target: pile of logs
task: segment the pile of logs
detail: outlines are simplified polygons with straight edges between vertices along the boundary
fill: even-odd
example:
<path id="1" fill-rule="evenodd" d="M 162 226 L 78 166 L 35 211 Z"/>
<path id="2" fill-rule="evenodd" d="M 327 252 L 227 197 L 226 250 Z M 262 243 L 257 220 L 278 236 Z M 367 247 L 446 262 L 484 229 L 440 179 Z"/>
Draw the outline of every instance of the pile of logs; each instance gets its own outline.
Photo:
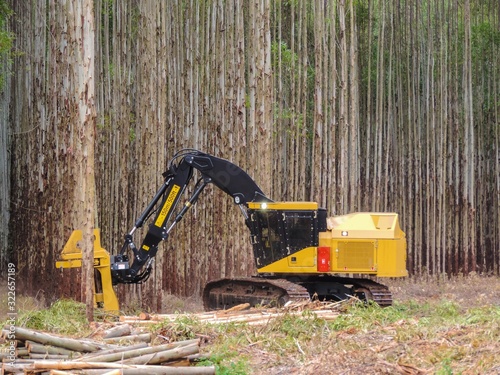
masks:
<path id="1" fill-rule="evenodd" d="M 215 366 L 191 366 L 199 357 L 200 339 L 188 340 L 156 345 L 151 345 L 151 333 L 139 333 L 131 334 L 131 325 L 123 324 L 111 328 L 105 332 L 101 340 L 79 339 L 67 338 L 15 326 L 15 359 L 4 355 L 1 374 L 48 374 L 52 375 L 73 374 L 105 375 L 126 374 L 165 374 L 194 375 L 215 374 Z M 6 340 L 8 332 L 4 331 L 3 335 Z"/>
<path id="2" fill-rule="evenodd" d="M 158 338 L 166 339 L 160 335 L 154 336 L 143 327 L 161 322 L 174 322 L 181 316 L 178 314 L 152 314 L 142 313 L 137 316 L 120 316 L 120 322 L 115 323 L 109 328 L 99 333 L 99 339 L 72 339 L 18 327 L 10 327 L 10 331 L 2 330 L 2 336 L 7 343 L 15 333 L 14 361 L 10 350 L 10 359 L 4 355 L 1 374 L 48 374 L 52 375 L 73 374 L 105 375 L 130 374 L 169 374 L 190 375 L 215 374 L 215 366 L 191 366 L 200 360 L 199 348 L 203 337 L 198 339 L 164 343 L 158 343 Z M 332 320 L 338 317 L 340 309 L 345 302 L 332 302 L 304 301 L 287 305 L 283 308 L 273 308 L 251 309 L 247 303 L 226 310 L 188 314 L 188 316 L 201 322 L 213 324 L 238 322 L 250 325 L 262 325 L 285 315 L 300 315 L 306 310 L 321 319 Z M 155 339 L 156 346 L 150 342 Z"/>
<path id="3" fill-rule="evenodd" d="M 305 309 L 319 318 L 329 321 L 336 319 L 339 314 L 339 308 L 345 304 L 345 302 L 333 302 L 305 301 L 303 302 L 297 302 L 288 305 L 283 308 L 274 308 L 250 309 L 249 304 L 242 304 L 227 310 L 222 310 L 189 314 L 189 316 L 201 322 L 213 324 L 234 323 L 244 323 L 250 325 L 260 325 L 267 324 L 270 320 L 281 317 L 285 314 L 292 315 L 301 315 Z M 141 313 L 137 316 L 121 316 L 119 321 L 126 324 L 141 325 L 146 326 L 152 324 L 157 324 L 161 322 L 169 321 L 173 322 L 179 318 L 179 314 L 153 314 Z"/>

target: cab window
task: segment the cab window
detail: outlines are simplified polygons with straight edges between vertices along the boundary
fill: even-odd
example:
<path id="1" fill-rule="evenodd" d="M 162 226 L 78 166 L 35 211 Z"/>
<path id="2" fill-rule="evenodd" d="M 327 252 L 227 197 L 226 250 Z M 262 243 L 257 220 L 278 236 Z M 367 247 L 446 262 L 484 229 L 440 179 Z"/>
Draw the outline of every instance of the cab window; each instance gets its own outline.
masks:
<path id="1" fill-rule="evenodd" d="M 287 242 L 287 246 L 290 248 L 292 253 L 305 248 L 313 246 L 317 246 L 317 231 L 315 228 L 314 212 L 308 211 L 300 211 L 296 212 L 285 212 L 284 216 L 285 220 L 285 229 Z"/>

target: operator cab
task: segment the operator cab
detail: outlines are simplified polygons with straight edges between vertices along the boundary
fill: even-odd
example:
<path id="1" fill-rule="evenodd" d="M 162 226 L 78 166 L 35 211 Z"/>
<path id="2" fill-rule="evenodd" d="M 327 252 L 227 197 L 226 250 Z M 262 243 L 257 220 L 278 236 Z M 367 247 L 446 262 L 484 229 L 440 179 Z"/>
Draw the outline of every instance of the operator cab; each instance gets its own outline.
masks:
<path id="1" fill-rule="evenodd" d="M 255 203 L 248 203 L 249 211 L 249 225 L 257 268 L 261 268 L 306 248 L 319 246 L 319 231 L 326 231 L 326 210 L 319 208 L 316 202 L 275 202 Z"/>

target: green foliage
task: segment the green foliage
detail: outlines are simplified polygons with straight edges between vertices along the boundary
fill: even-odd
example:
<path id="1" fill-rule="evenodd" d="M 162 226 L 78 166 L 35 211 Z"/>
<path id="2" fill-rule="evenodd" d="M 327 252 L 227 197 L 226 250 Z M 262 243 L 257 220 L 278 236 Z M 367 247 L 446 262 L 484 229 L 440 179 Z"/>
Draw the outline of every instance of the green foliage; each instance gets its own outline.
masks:
<path id="1" fill-rule="evenodd" d="M 454 319 L 459 315 L 459 307 L 456 303 L 449 301 L 444 301 L 438 305 L 436 309 L 436 314 L 443 319 L 449 320 Z"/>
<path id="2" fill-rule="evenodd" d="M 299 315 L 284 314 L 283 316 L 271 321 L 259 332 L 252 337 L 252 341 L 259 342 L 267 351 L 276 353 L 280 356 L 285 356 L 290 354 L 302 356 L 318 345 L 317 343 L 327 337 L 330 331 L 326 322 L 322 319 L 318 318 L 316 314 L 306 310 Z"/>
<path id="3" fill-rule="evenodd" d="M 311 141 L 312 137 L 312 128 L 314 101 L 315 71 L 314 66 L 314 56 L 310 56 L 311 60 L 306 67 L 304 74 L 306 75 L 307 97 L 306 114 L 300 112 L 301 109 L 295 108 L 292 103 L 284 98 L 280 98 L 283 102 L 283 107 L 280 113 L 278 104 L 275 107 L 275 117 L 276 121 L 283 121 L 291 125 L 287 133 L 292 139 L 297 139 L 304 137 Z M 273 41 L 271 45 L 271 58 L 273 69 L 277 75 L 280 68 L 281 70 L 280 79 L 284 93 L 290 93 L 293 85 L 296 85 L 303 67 L 299 63 L 299 58 L 297 54 L 290 49 L 285 41 L 281 40 L 279 41 Z"/>
<path id="4" fill-rule="evenodd" d="M 248 343 L 246 338 L 247 326 L 243 324 L 232 323 L 224 324 L 212 324 L 203 322 L 191 315 L 179 315 L 173 322 L 166 320 L 151 327 L 152 332 L 157 333 L 174 341 L 193 339 L 201 335 L 211 338 L 209 348 L 210 352 L 207 359 L 198 364 L 202 366 L 212 365 L 216 367 L 216 374 L 227 374 L 244 375 L 249 373 L 248 366 L 248 358 L 241 355 L 238 351 L 244 344 Z"/>
<path id="5" fill-rule="evenodd" d="M 99 122 L 98 125 L 97 124 L 99 130 L 105 130 L 110 128 L 110 119 L 109 115 L 104 115 L 102 118 L 102 122 Z"/>
<path id="6" fill-rule="evenodd" d="M 248 360 L 244 357 L 240 356 L 236 350 L 226 350 L 222 349 L 209 356 L 206 360 L 202 361 L 197 365 L 202 366 L 215 366 L 216 370 L 216 374 L 221 375 L 244 375 L 249 374 L 249 369 Z"/>
<path id="7" fill-rule="evenodd" d="M 477 24 L 471 26 L 471 48 L 472 60 L 477 64 L 481 64 L 481 69 L 489 69 L 497 63 L 491 60 L 494 56 L 493 49 L 497 49 L 500 45 L 500 31 L 496 30 L 489 21 L 484 21 L 484 22 Z"/>
<path id="8" fill-rule="evenodd" d="M 269 331 L 281 334 L 291 338 L 299 338 L 309 340 L 311 336 L 322 330 L 326 324 L 324 320 L 320 319 L 313 313 L 306 310 L 300 316 L 286 314 L 281 317 L 268 326 Z"/>
<path id="9" fill-rule="evenodd" d="M 179 315 L 174 322 L 167 320 L 154 325 L 150 328 L 154 332 L 160 332 L 162 336 L 167 337 L 173 341 L 186 340 L 192 339 L 196 337 L 196 333 L 200 333 L 206 329 L 203 326 L 197 318 L 189 315 Z"/>
<path id="10" fill-rule="evenodd" d="M 215 365 L 217 374 L 232 374 L 243 375 L 249 373 L 249 359 L 240 353 L 241 348 L 248 344 L 248 336 L 249 328 L 246 324 L 232 323 L 227 324 L 211 325 L 207 324 L 209 327 L 208 336 L 214 337 L 210 350 L 210 355 L 208 361 L 204 363 Z"/>
<path id="11" fill-rule="evenodd" d="M 108 72 L 111 80 L 112 79 L 115 77 L 115 65 L 113 63 L 109 63 L 111 64 L 108 64 Z"/>
<path id="12" fill-rule="evenodd" d="M 13 39 L 13 34 L 10 32 L 1 29 L 0 34 L 0 52 L 1 56 L 5 56 L 10 52 L 12 48 Z"/>
<path id="13" fill-rule="evenodd" d="M 281 78 L 284 85 L 290 86 L 292 82 L 293 76 L 297 74 L 298 62 L 298 55 L 290 49 L 285 41 L 281 40 L 282 41 L 273 41 L 271 44 L 271 61 L 273 70 L 277 73 L 281 65 Z"/>
<path id="14" fill-rule="evenodd" d="M 283 108 L 280 113 L 278 106 L 275 106 L 275 113 L 274 117 L 276 121 L 283 121 L 291 125 L 286 128 L 286 132 L 289 137 L 295 139 L 300 139 L 305 132 L 307 138 L 307 129 L 304 129 L 304 116 L 302 113 L 298 113 L 294 108 Z"/>
<path id="15" fill-rule="evenodd" d="M 136 137 L 136 133 L 135 129 L 136 123 L 136 117 L 134 112 L 130 112 L 129 119 L 130 128 L 129 129 L 129 141 L 131 142 L 135 141 Z"/>
<path id="16" fill-rule="evenodd" d="M 85 304 L 77 302 L 73 300 L 65 299 L 60 299 L 55 302 L 47 309 L 36 310 L 20 311 L 18 318 L 18 325 L 32 329 L 47 331 L 63 334 L 73 335 L 85 333 L 89 328 L 89 323 L 86 317 L 86 308 Z"/>
<path id="17" fill-rule="evenodd" d="M 5 75 L 9 73 L 12 62 L 13 54 L 13 48 L 14 34 L 8 30 L 7 26 L 9 18 L 12 16 L 13 12 L 9 7 L 5 0 L 0 0 L 0 91 L 3 90 Z"/>
<path id="18" fill-rule="evenodd" d="M 104 40 L 105 34 L 106 36 L 105 31 L 106 19 L 109 26 L 108 26 L 110 31 L 113 30 L 113 0 L 103 0 L 102 3 L 101 14 L 102 14 L 99 25 L 101 35 Z M 113 44 L 111 40 L 110 41 L 110 48 L 113 49 Z"/>
<path id="19" fill-rule="evenodd" d="M 4 0 L 0 0 L 0 35 L 5 36 L 9 36 L 8 32 L 4 30 L 6 28 L 9 18 L 12 16 L 13 12 L 9 7 L 6 1 Z M 5 43 L 4 45 L 4 41 L 3 38 L 0 44 L 0 51 L 2 51 L 3 52 L 6 47 Z M 8 39 L 7 44 L 13 40 L 9 38 L 8 38 L 10 41 Z"/>
<path id="20" fill-rule="evenodd" d="M 486 76 L 494 76 L 494 71 L 498 65 L 497 58 L 495 52 L 500 48 L 500 31 L 495 28 L 490 21 L 485 21 L 471 26 L 471 54 L 473 71 L 481 73 L 474 76 L 480 81 Z M 484 113 L 494 112 L 497 105 L 496 97 L 495 93 L 490 90 L 489 86 L 479 82 L 473 86 L 483 90 L 482 95 L 483 100 L 481 106 L 478 110 Z"/>
<path id="21" fill-rule="evenodd" d="M 131 9 L 130 18 L 131 16 L 131 28 L 129 36 L 130 40 L 132 43 L 136 43 L 137 39 L 140 29 L 142 26 L 141 24 L 140 11 L 138 6 L 133 6 Z"/>
<path id="22" fill-rule="evenodd" d="M 436 371 L 436 375 L 453 375 L 453 371 L 450 365 L 451 361 L 450 359 L 447 359 L 443 361 L 440 368 Z"/>
<path id="23" fill-rule="evenodd" d="M 103 12 L 104 14 L 108 14 L 112 12 L 113 4 L 113 0 L 104 0 L 103 3 Z"/>
<path id="24" fill-rule="evenodd" d="M 369 8 L 369 4 L 368 0 L 358 0 L 354 3 L 356 19 L 356 24 L 358 25 L 358 29 L 361 29 L 367 27 L 370 16 Z"/>
<path id="25" fill-rule="evenodd" d="M 411 315 L 411 310 L 405 306 L 396 304 L 390 307 L 382 308 L 376 304 L 372 303 L 367 305 L 363 303 L 356 303 L 348 308 L 345 314 L 340 315 L 337 319 L 330 323 L 331 328 L 336 331 L 348 329 L 356 329 L 365 331 L 370 329 L 375 325 L 386 325 L 402 319 L 408 319 Z"/>
<path id="26" fill-rule="evenodd" d="M 500 308 L 479 308 L 469 310 L 465 315 L 460 305 L 452 301 L 443 300 L 435 304 L 425 303 L 418 303 L 414 301 L 410 301 L 403 304 L 396 302 L 390 307 L 382 308 L 375 304 L 363 305 L 362 303 L 353 305 L 347 309 L 346 313 L 341 315 L 328 325 L 330 328 L 336 331 L 351 329 L 355 329 L 363 331 L 368 331 L 372 329 L 376 326 L 386 326 L 399 322 L 401 323 L 406 322 L 409 324 L 403 324 L 404 330 L 406 334 L 411 333 L 411 328 L 419 332 L 413 332 L 418 336 L 435 335 L 436 327 L 442 327 L 447 328 L 454 325 L 462 325 L 466 326 L 481 323 L 495 321 L 500 322 Z"/>
<path id="27" fill-rule="evenodd" d="M 288 7 L 292 6 L 297 7 L 299 3 L 299 0 L 284 0 L 283 3 L 284 6 L 288 6 Z"/>

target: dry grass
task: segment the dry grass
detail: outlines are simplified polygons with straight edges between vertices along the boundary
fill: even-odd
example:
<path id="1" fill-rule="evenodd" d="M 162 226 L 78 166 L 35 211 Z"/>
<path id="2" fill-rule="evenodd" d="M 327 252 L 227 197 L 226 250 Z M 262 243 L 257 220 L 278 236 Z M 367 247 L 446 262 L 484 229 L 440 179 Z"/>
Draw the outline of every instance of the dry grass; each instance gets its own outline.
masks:
<path id="1" fill-rule="evenodd" d="M 14 303 L 14 312 L 23 311 L 29 311 L 41 309 L 45 307 L 45 300 L 43 297 L 37 298 L 40 296 L 32 297 L 26 296 L 16 293 Z M 9 298 L 8 290 L 7 285 L 7 281 L 0 278 L 0 317 L 6 317 L 8 313 L 13 311 L 9 309 L 9 303 L 7 302 L 12 302 L 13 300 Z"/>
<path id="2" fill-rule="evenodd" d="M 469 307 L 475 307 L 489 305 L 500 306 L 500 278 L 492 276 L 486 277 L 472 274 L 468 276 L 456 276 L 450 278 L 446 276 L 420 277 L 415 277 L 404 279 L 397 279 L 382 282 L 389 286 L 396 301 L 403 302 L 411 301 L 426 302 L 445 300 L 457 303 Z"/>

